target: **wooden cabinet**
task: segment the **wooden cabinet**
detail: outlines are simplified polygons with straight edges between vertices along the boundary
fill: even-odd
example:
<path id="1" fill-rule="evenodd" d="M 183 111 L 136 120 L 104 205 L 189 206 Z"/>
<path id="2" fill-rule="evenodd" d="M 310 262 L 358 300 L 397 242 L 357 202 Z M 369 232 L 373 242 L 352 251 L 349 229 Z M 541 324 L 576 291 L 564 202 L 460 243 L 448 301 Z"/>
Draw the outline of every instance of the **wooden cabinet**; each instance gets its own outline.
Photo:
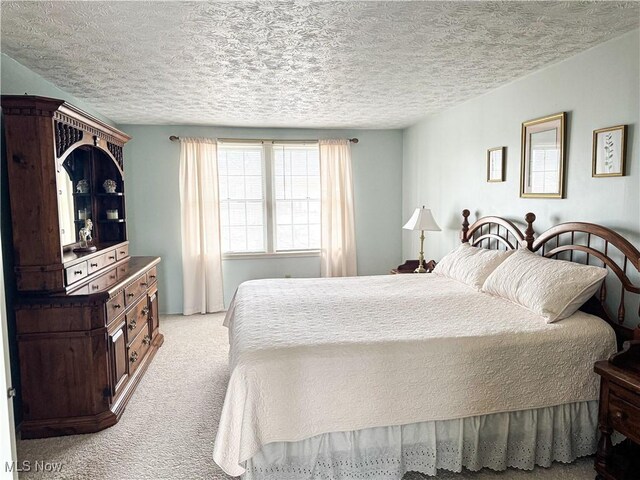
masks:
<path id="1" fill-rule="evenodd" d="M 598 480 L 629 480 L 639 478 L 640 466 L 640 340 L 625 342 L 622 352 L 615 355 L 608 361 L 597 362 L 594 369 L 601 377 L 601 384 L 599 420 L 599 428 L 601 436 L 598 447 L 595 466 Z M 614 429 L 628 439 L 614 447 L 611 438 Z"/>
<path id="2" fill-rule="evenodd" d="M 33 96 L 2 96 L 3 120 L 8 167 L 16 286 L 19 293 L 15 306 L 23 408 L 22 438 L 33 438 L 98 431 L 116 423 L 150 362 L 163 341 L 157 309 L 157 257 L 129 257 L 126 223 L 123 146 L 130 139 L 127 135 L 60 100 Z M 93 222 L 92 239 L 89 244 L 80 244 L 78 234 L 88 218 Z"/>
<path id="3" fill-rule="evenodd" d="M 110 382 L 110 393 L 112 397 L 116 397 L 121 392 L 122 388 L 128 379 L 127 358 L 126 333 L 126 323 L 119 321 L 109 334 L 109 363 L 108 367 L 111 369 Z"/>
<path id="4" fill-rule="evenodd" d="M 104 266 L 128 255 L 125 211 L 123 147 L 130 137 L 118 130 L 88 115 L 62 100 L 25 95 L 21 96 L 2 96 L 2 104 L 14 243 L 14 260 L 17 290 L 24 292 L 48 292 L 70 291 L 77 282 L 98 272 Z M 78 252 L 80 229 L 85 226 L 86 219 L 92 222 L 93 247 L 96 251 Z M 109 181 L 115 183 L 115 191 L 106 187 Z"/>
<path id="5" fill-rule="evenodd" d="M 158 332 L 156 284 L 149 288 L 139 290 L 146 281 L 148 272 L 161 260 L 156 257 L 131 257 L 127 260 L 129 275 L 111 282 L 106 288 L 94 293 L 87 293 L 82 289 L 69 293 L 23 296 L 16 302 L 16 316 L 21 373 L 23 416 L 21 431 L 23 438 L 36 438 L 59 435 L 94 432 L 115 424 L 124 410 L 127 401 L 163 340 L 163 336 Z M 135 302 L 124 303 L 124 293 L 133 289 L 139 294 Z M 106 271 L 105 277 L 112 278 L 112 274 Z"/>

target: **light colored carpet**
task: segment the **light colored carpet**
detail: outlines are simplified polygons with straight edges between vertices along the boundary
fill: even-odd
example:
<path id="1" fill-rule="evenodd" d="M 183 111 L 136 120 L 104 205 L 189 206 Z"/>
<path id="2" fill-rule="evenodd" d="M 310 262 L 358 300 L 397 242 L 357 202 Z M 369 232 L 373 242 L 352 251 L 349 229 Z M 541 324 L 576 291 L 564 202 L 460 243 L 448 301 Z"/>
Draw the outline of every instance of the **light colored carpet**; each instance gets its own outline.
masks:
<path id="1" fill-rule="evenodd" d="M 227 355 L 227 331 L 221 326 L 223 315 L 218 314 L 203 316 L 162 316 L 161 328 L 165 335 L 165 341 L 138 387 L 119 423 L 113 427 L 96 434 L 18 441 L 18 453 L 20 461 L 62 462 L 62 469 L 60 473 L 24 472 L 19 477 L 26 479 L 62 479 L 121 480 L 202 479 L 231 480 L 212 461 L 213 442 L 228 380 Z M 593 459 L 587 458 L 570 465 L 557 464 L 548 469 L 538 468 L 531 472 L 513 470 L 497 473 L 491 471 L 454 473 L 444 472 L 436 478 L 456 480 L 556 480 L 585 480 L 594 478 Z M 424 480 L 423 475 L 407 474 L 403 480 Z"/>

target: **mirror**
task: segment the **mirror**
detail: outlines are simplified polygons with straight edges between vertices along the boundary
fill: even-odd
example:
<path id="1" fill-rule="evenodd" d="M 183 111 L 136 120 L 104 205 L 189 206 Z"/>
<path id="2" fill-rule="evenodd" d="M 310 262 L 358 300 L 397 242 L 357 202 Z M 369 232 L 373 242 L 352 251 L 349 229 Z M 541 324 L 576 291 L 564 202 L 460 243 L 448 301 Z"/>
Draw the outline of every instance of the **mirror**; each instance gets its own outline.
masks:
<path id="1" fill-rule="evenodd" d="M 555 129 L 541 131 L 530 134 L 530 148 L 529 155 L 530 161 L 527 181 L 527 185 L 532 193 L 550 194 L 558 191 L 558 187 L 560 176 L 560 159 L 559 150 L 557 147 L 557 133 Z"/>
<path id="2" fill-rule="evenodd" d="M 84 220 L 92 218 L 92 195 L 90 182 L 91 178 L 91 150 L 80 146 L 70 153 L 56 172 L 56 177 L 58 196 L 58 203 L 59 221 L 61 244 L 63 248 L 79 242 L 79 231 L 84 225 Z"/>
<path id="3" fill-rule="evenodd" d="M 56 178 L 58 193 L 58 201 L 59 221 L 61 244 L 63 247 L 76 242 L 74 206 L 73 187 L 73 183 L 66 169 L 62 167 L 57 169 Z"/>
<path id="4" fill-rule="evenodd" d="M 566 112 L 523 123 L 522 130 L 521 197 L 556 198 L 564 198 L 564 176 L 565 126 Z"/>

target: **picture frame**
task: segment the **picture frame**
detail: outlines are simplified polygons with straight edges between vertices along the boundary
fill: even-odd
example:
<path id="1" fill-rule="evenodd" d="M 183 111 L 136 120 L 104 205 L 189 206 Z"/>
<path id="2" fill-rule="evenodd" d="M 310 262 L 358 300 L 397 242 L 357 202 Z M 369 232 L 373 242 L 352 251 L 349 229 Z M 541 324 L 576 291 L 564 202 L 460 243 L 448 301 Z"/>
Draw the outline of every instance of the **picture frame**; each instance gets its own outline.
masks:
<path id="1" fill-rule="evenodd" d="M 525 198 L 553 198 L 560 199 L 565 197 L 565 176 L 566 164 L 565 160 L 566 138 L 566 111 L 556 114 L 527 121 L 522 123 L 522 137 L 520 197 Z"/>
<path id="2" fill-rule="evenodd" d="M 625 176 L 626 160 L 626 147 L 627 125 L 618 125 L 616 126 L 599 129 L 593 131 L 592 171 L 592 177 L 596 178 L 601 177 Z"/>
<path id="3" fill-rule="evenodd" d="M 498 147 L 487 149 L 487 182 L 492 183 L 505 181 L 505 177 L 504 173 L 506 152 L 506 147 Z"/>

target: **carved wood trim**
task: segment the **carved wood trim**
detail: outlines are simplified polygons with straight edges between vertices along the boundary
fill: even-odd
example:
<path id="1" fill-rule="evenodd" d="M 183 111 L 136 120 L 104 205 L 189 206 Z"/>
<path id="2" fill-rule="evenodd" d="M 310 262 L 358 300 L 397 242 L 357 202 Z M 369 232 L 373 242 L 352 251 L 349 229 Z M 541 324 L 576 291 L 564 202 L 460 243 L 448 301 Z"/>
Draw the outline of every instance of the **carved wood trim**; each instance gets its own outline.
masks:
<path id="1" fill-rule="evenodd" d="M 6 115 L 36 116 L 51 117 L 52 112 L 53 110 L 45 108 L 41 108 L 33 107 L 29 108 L 25 107 L 3 107 L 3 114 Z"/>
<path id="2" fill-rule="evenodd" d="M 123 149 L 122 145 L 117 144 L 109 142 L 107 142 L 107 147 L 120 167 L 122 171 L 124 168 L 124 164 Z"/>
<path id="3" fill-rule="evenodd" d="M 54 127 L 56 150 L 56 157 L 60 158 L 72 145 L 82 140 L 84 135 L 84 131 L 66 123 L 61 122 L 57 120 L 54 120 Z"/>
<path id="4" fill-rule="evenodd" d="M 120 139 L 108 133 L 104 130 L 95 127 L 86 122 L 80 120 L 74 117 L 65 114 L 59 111 L 55 111 L 53 117 L 55 122 L 58 122 L 83 131 L 87 133 L 91 136 L 97 137 L 105 140 L 110 143 L 112 143 L 121 147 L 124 145 L 124 142 Z"/>

